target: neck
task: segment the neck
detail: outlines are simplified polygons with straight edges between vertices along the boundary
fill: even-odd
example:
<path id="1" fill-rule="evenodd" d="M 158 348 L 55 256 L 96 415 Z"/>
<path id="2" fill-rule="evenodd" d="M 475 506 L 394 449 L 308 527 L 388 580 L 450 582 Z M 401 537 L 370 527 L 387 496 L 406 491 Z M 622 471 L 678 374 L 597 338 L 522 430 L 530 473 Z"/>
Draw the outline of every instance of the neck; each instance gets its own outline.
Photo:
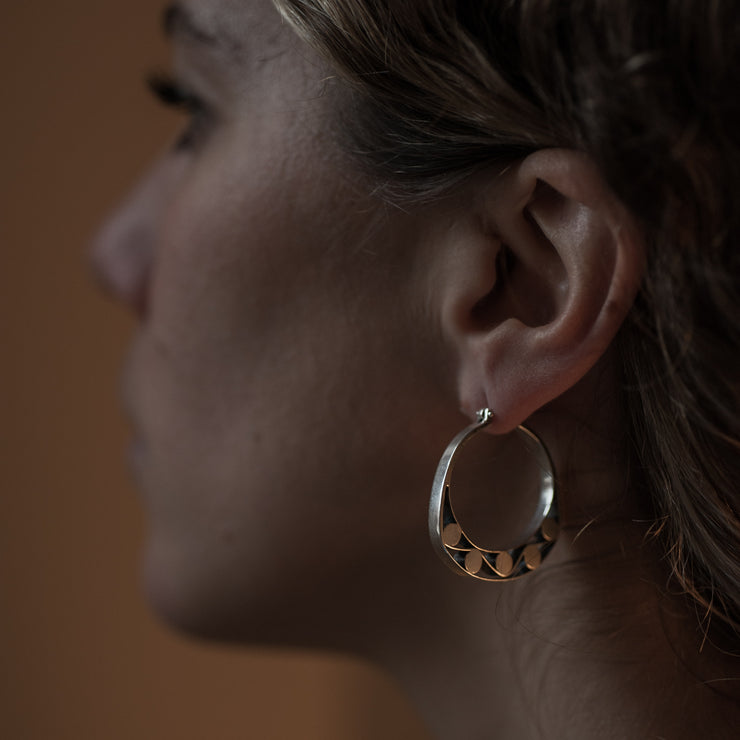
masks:
<path id="1" fill-rule="evenodd" d="M 388 621 L 393 625 L 374 656 L 397 676 L 439 738 L 518 740 L 541 737 L 598 738 L 651 737 L 735 737 L 731 728 L 740 726 L 738 660 L 714 649 L 701 632 L 696 613 L 683 599 L 665 593 L 667 575 L 649 534 L 649 508 L 629 486 L 628 458 L 621 441 L 618 404 L 614 400 L 599 404 L 599 419 L 590 418 L 596 429 L 616 430 L 613 435 L 595 433 L 576 416 L 554 409 L 531 424 L 549 446 L 559 474 L 562 533 L 557 544 L 540 570 L 512 582 L 492 584 L 454 575 L 431 558 L 413 592 L 399 596 L 400 603 L 413 604 L 407 614 L 401 606 Z M 571 410 L 579 405 L 571 398 L 566 400 Z"/>
<path id="2" fill-rule="evenodd" d="M 736 683 L 725 682 L 738 667 L 704 643 L 694 616 L 681 603 L 661 593 L 647 564 L 656 560 L 639 527 L 596 526 L 573 543 L 567 532 L 560 548 L 539 572 L 511 583 L 485 584 L 440 572 L 436 589 L 427 592 L 440 594 L 439 585 L 444 582 L 444 597 L 428 604 L 406 623 L 406 634 L 387 639 L 392 648 L 377 657 L 397 676 L 438 738 L 517 740 L 540 737 L 599 738 L 650 737 L 726 737 L 722 732 L 740 720 L 737 707 L 714 691 L 721 680 L 723 690 L 738 692 Z"/>

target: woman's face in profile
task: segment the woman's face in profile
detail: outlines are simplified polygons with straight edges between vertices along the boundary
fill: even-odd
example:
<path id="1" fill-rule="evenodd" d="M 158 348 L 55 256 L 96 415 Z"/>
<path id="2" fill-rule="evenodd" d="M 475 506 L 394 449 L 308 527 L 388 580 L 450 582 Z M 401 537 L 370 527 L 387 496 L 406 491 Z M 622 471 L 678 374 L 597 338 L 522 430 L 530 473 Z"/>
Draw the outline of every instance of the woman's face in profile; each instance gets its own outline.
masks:
<path id="1" fill-rule="evenodd" d="M 399 568 L 423 540 L 426 490 L 435 464 L 423 423 L 425 403 L 437 393 L 442 371 L 420 366 L 429 320 L 421 320 L 430 284 L 414 270 L 418 222 L 368 198 L 334 140 L 333 127 L 340 91 L 316 57 L 286 26 L 268 0 L 186 0 L 167 13 L 173 48 L 173 83 L 157 83 L 161 94 L 190 111 L 184 131 L 105 227 L 95 246 L 95 263 L 112 292 L 137 312 L 140 323 L 124 373 L 123 395 L 134 433 L 132 466 L 150 523 L 144 571 L 150 600 L 165 617 L 189 630 L 226 636 L 299 641 L 318 627 L 338 632 L 331 609 L 342 619 L 338 605 L 359 602 L 385 570 Z M 400 507 L 399 492 L 409 499 Z"/>

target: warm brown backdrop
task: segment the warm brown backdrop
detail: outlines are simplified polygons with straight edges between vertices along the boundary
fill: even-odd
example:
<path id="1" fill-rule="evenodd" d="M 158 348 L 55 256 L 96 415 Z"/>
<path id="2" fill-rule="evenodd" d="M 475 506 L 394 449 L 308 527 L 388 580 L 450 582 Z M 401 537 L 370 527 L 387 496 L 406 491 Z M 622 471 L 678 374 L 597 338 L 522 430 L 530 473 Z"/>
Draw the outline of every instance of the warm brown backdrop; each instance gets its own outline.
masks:
<path id="1" fill-rule="evenodd" d="M 192 644 L 170 634 L 154 621 L 139 598 L 136 563 L 143 524 L 121 460 L 127 433 L 115 405 L 116 376 L 130 325 L 123 312 L 101 299 L 90 284 L 85 255 L 86 243 L 96 225 L 171 131 L 174 119 L 148 102 L 140 80 L 149 67 L 163 64 L 167 54 L 157 28 L 158 0 L 41 0 L 37 2 L 2 0 L 0 20 L 0 526 L 0 738 L 31 740 L 186 740 L 247 738 L 321 740 L 422 738 L 421 727 L 388 682 L 365 666 L 324 658 L 239 651 Z"/>

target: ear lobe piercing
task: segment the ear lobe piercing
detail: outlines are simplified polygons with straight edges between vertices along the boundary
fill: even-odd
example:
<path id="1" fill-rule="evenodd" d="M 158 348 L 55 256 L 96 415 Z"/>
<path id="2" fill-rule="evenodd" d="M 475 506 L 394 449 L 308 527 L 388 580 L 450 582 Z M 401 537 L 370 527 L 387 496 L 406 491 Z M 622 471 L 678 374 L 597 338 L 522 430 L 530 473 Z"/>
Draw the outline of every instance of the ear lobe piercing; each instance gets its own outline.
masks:
<path id="1" fill-rule="evenodd" d="M 467 537 L 457 521 L 450 500 L 451 478 L 457 455 L 472 436 L 490 423 L 494 416 L 490 408 L 477 411 L 477 420 L 454 437 L 442 455 L 435 474 L 430 500 L 428 525 L 431 542 L 441 559 L 455 572 L 485 581 L 513 580 L 538 568 L 556 541 L 559 531 L 554 469 L 549 452 L 540 438 L 526 426 L 519 426 L 516 432 L 534 459 L 540 472 L 540 483 L 538 503 L 534 518 L 538 523 L 536 531 L 523 543 L 509 550 L 490 550 L 477 546 Z"/>

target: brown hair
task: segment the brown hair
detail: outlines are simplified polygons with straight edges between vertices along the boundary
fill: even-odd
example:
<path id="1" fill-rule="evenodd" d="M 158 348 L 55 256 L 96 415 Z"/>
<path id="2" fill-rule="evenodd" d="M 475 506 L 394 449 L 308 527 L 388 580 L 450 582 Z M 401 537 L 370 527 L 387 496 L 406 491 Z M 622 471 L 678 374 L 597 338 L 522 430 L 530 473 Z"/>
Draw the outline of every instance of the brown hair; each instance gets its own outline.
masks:
<path id="1" fill-rule="evenodd" d="M 471 2 L 447 0 L 275 0 L 285 15 L 307 40 L 322 51 L 351 83 L 349 145 L 388 199 L 428 199 L 439 195 L 482 167 L 519 158 L 537 149 L 554 146 L 582 149 L 596 162 L 611 187 L 642 224 L 648 245 L 648 266 L 642 289 L 618 339 L 624 366 L 624 396 L 630 414 L 637 483 L 647 486 L 655 513 L 654 532 L 682 589 L 702 605 L 707 620 L 712 613 L 740 631 L 740 306 L 737 301 L 740 279 L 740 9 L 734 0 L 494 0 Z"/>

